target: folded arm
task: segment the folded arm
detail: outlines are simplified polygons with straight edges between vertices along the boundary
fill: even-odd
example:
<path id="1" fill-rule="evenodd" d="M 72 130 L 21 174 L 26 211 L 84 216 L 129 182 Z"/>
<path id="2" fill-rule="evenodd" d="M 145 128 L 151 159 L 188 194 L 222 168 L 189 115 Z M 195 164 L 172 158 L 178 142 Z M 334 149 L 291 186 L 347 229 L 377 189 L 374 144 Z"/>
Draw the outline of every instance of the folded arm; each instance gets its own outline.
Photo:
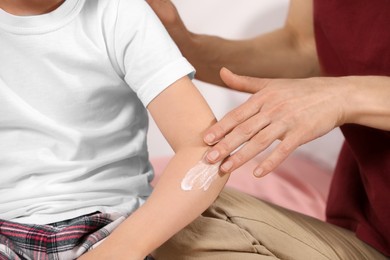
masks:
<path id="1" fill-rule="evenodd" d="M 215 123 L 215 119 L 206 102 L 188 78 L 184 77 L 173 84 L 164 91 L 149 104 L 148 108 L 156 123 L 174 150 L 175 155 L 168 165 L 150 197 L 145 204 L 134 213 L 123 223 L 97 248 L 84 256 L 84 258 L 97 259 L 142 259 L 201 214 L 215 199 L 226 182 L 229 175 L 219 175 L 207 191 L 201 190 L 185 191 L 181 189 L 181 182 L 186 173 L 202 158 L 207 149 L 202 140 L 202 134 L 211 124 Z"/>

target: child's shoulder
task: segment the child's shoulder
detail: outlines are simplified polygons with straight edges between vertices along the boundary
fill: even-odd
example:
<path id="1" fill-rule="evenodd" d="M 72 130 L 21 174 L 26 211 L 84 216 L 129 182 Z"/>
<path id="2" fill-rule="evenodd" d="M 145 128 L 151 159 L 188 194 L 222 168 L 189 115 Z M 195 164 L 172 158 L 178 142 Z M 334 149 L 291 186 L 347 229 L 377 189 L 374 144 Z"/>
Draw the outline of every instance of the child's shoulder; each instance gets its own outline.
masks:
<path id="1" fill-rule="evenodd" d="M 151 13 L 151 9 L 145 0 L 85 0 L 85 5 L 87 13 L 91 12 L 95 13 L 97 12 L 98 16 L 102 19 L 103 23 L 114 24 L 120 24 L 124 23 L 128 26 L 140 19 L 147 13 Z"/>
<path id="2" fill-rule="evenodd" d="M 118 16 L 123 16 L 128 18 L 133 19 L 138 16 L 141 16 L 146 13 L 150 12 L 150 7 L 145 0 L 86 0 L 87 5 L 88 5 L 94 9 L 96 8 L 98 10 L 104 15 L 109 17 Z"/>
<path id="3" fill-rule="evenodd" d="M 103 9 L 117 8 L 121 7 L 122 8 L 126 8 L 133 7 L 133 8 L 149 6 L 145 0 L 86 0 L 86 2 L 90 4 L 94 4 Z"/>

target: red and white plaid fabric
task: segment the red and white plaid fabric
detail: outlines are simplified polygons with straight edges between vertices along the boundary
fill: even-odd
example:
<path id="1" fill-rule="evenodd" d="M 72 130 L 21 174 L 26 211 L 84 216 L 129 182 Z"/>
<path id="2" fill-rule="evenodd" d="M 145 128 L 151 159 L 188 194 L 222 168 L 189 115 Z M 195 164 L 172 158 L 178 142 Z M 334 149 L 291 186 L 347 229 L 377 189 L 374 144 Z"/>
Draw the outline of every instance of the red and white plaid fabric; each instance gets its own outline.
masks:
<path id="1" fill-rule="evenodd" d="M 125 218 L 124 216 L 113 214 L 94 213 L 94 214 L 87 215 L 68 220 L 46 225 L 40 225 L 22 224 L 9 221 L 0 220 L 0 260 L 7 260 L 12 259 L 17 260 L 25 260 L 23 259 L 40 260 L 75 259 L 94 247 L 111 233 Z"/>

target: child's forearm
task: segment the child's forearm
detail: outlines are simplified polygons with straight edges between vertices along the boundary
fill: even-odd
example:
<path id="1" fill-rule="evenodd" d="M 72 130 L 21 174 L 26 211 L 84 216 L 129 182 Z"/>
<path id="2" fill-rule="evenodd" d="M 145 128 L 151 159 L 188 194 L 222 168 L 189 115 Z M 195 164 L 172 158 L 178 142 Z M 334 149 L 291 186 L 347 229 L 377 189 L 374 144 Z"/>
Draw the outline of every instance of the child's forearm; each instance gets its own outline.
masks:
<path id="1" fill-rule="evenodd" d="M 200 161 L 208 148 L 202 140 L 202 133 L 215 121 L 215 117 L 200 93 L 187 77 L 183 77 L 175 82 L 161 93 L 148 105 L 148 109 L 162 133 L 175 152 L 175 156 L 168 165 L 147 202 L 118 227 L 100 246 L 85 255 L 84 258 L 97 259 L 141 259 L 151 252 L 192 221 L 204 211 L 215 199 L 228 179 L 227 175 L 219 176 L 207 191 L 200 190 L 188 191 L 181 190 L 181 183 L 187 172 Z"/>
<path id="2" fill-rule="evenodd" d="M 199 190 L 185 191 L 181 189 L 181 182 L 186 173 L 201 159 L 206 150 L 205 146 L 196 148 L 188 148 L 182 151 L 178 151 L 167 167 L 150 198 L 141 208 L 134 213 L 123 223 L 96 249 L 84 256 L 87 257 L 93 257 L 93 259 L 141 259 L 162 244 L 172 236 L 191 222 L 203 212 L 216 198 L 228 179 L 228 175 L 218 176 L 207 191 Z"/>

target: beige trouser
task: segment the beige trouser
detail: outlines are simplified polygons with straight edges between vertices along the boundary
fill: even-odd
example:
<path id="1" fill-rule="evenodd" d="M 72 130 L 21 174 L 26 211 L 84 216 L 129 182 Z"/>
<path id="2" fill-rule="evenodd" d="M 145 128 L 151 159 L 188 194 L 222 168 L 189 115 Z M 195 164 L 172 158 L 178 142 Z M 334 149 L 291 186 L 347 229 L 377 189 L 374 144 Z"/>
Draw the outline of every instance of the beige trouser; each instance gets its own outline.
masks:
<path id="1" fill-rule="evenodd" d="M 158 249 L 154 254 L 156 260 L 191 260 L 195 259 L 226 260 L 285 259 L 306 259 L 310 260 L 319 259 L 366 259 L 373 260 L 388 259 L 371 247 L 357 239 L 352 232 L 301 214 L 264 202 L 239 192 L 231 190 L 224 190 L 214 204 L 197 219 Z"/>

